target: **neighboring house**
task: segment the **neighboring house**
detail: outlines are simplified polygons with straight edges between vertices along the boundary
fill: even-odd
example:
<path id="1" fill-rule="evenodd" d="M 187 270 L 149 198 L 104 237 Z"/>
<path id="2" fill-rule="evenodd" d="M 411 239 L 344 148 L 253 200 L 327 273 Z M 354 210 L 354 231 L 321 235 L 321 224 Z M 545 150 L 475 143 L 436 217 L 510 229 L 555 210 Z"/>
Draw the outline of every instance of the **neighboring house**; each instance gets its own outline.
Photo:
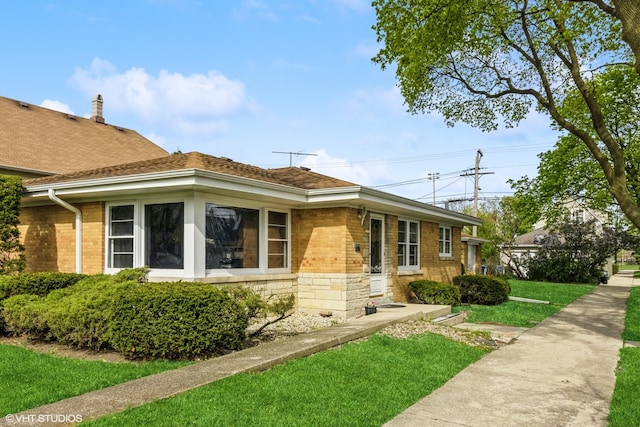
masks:
<path id="1" fill-rule="evenodd" d="M 43 271 L 75 271 L 87 273 L 112 273 L 127 267 L 149 266 L 151 280 L 182 280 L 221 284 L 240 284 L 253 288 L 266 298 L 272 295 L 295 293 L 299 309 L 313 313 L 330 311 L 334 316 L 347 317 L 357 315 L 370 297 L 404 303 L 411 297 L 407 285 L 412 280 L 425 279 L 449 282 L 461 272 L 462 228 L 466 225 L 481 225 L 479 219 L 319 174 L 303 168 L 264 169 L 223 158 L 193 152 L 103 168 L 25 180 L 20 230 L 26 249 L 27 269 Z"/>
<path id="2" fill-rule="evenodd" d="M 462 243 L 461 254 L 462 265 L 464 266 L 464 270 L 466 274 L 481 274 L 482 253 L 481 248 L 483 243 L 487 243 L 488 240 L 463 233 L 461 239 Z"/>
<path id="3" fill-rule="evenodd" d="M 89 169 L 167 156 L 168 152 L 132 130 L 106 124 L 103 115 L 103 99 L 98 94 L 92 101 L 92 117 L 88 119 L 18 101 L 0 96 L 0 167 L 0 174 L 18 175 L 24 178 L 29 178 Z"/>
<path id="4" fill-rule="evenodd" d="M 535 256 L 546 239 L 553 238 L 553 232 L 548 228 L 545 220 L 543 218 L 534 224 L 534 230 L 524 234 L 516 236 L 512 244 L 503 246 L 501 253 L 501 263 L 505 266 L 513 269 L 517 268 L 518 262 L 522 257 L 529 256 Z M 564 203 L 564 207 L 568 213 L 568 217 L 571 221 L 582 222 L 595 221 L 596 229 L 602 230 L 602 226 L 607 222 L 606 214 L 588 209 L 577 201 L 569 201 Z M 606 267 L 610 275 L 612 271 L 611 262 L 608 262 Z M 526 275 L 526 271 L 520 266 L 521 272 Z"/>

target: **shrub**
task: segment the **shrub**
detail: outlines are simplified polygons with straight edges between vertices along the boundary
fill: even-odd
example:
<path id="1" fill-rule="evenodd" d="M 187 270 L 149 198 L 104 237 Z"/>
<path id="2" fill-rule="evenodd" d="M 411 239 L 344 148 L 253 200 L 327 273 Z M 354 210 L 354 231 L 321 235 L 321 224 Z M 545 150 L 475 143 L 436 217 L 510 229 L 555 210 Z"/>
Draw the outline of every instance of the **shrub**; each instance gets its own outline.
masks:
<path id="1" fill-rule="evenodd" d="M 15 295 L 28 294 L 44 296 L 53 290 L 68 287 L 88 276 L 75 273 L 41 272 L 39 273 L 26 273 L 15 275 L 0 276 L 0 335 L 6 335 L 6 324 L 3 313 L 3 300 Z"/>
<path id="2" fill-rule="evenodd" d="M 137 358 L 154 358 L 183 359 L 214 354 L 224 349 L 236 349 L 240 347 L 245 337 L 249 319 L 246 307 L 236 300 L 236 295 L 227 290 L 208 285 L 170 282 L 139 284 L 118 293 L 114 302 L 111 339 L 113 347 L 127 356 Z"/>
<path id="3" fill-rule="evenodd" d="M 418 280 L 409 283 L 409 288 L 420 302 L 424 304 L 458 305 L 461 301 L 461 296 L 459 288 L 453 285 L 449 284 L 426 280 Z"/>
<path id="4" fill-rule="evenodd" d="M 44 297 L 28 294 L 19 294 L 11 297 L 3 301 L 4 320 L 8 329 L 19 334 L 24 334 L 35 339 L 47 337 L 48 327 L 45 318 L 45 308 Z"/>
<path id="5" fill-rule="evenodd" d="M 498 305 L 508 300 L 508 296 L 510 292 L 510 286 L 506 280 L 492 276 L 472 275 L 465 275 L 461 276 L 457 276 L 453 278 L 454 285 L 459 286 L 462 303 L 486 305 Z"/>
<path id="6" fill-rule="evenodd" d="M 99 350 L 102 346 L 106 346 L 109 339 L 111 312 L 115 291 L 124 286 L 129 286 L 136 282 L 119 282 L 115 276 L 98 275 L 85 278 L 74 285 L 52 291 L 45 297 L 27 294 L 17 295 L 9 298 L 5 301 L 4 308 L 7 325 L 15 332 L 28 335 L 33 338 L 42 338 L 53 339 L 63 344 L 69 344 Z"/>
<path id="7" fill-rule="evenodd" d="M 18 176 L 0 175 L 0 275 L 12 275 L 23 271 L 25 266 L 24 245 L 20 243 L 20 233 L 18 227 L 19 222 L 20 206 L 23 191 L 22 184 L 22 178 Z"/>
<path id="8" fill-rule="evenodd" d="M 131 287 L 137 283 L 133 281 L 120 281 L 117 276 L 98 275 L 82 281 L 73 286 L 51 292 L 46 298 L 45 318 L 49 329 L 49 335 L 60 343 L 98 350 L 109 346 L 114 299 L 117 293 L 124 288 Z"/>
<path id="9" fill-rule="evenodd" d="M 68 287 L 89 276 L 75 273 L 51 272 L 40 272 L 36 273 L 25 273 L 17 275 L 7 276 L 0 276 L 0 300 L 14 295 L 25 294 L 29 294 L 43 296 L 54 290 Z"/>

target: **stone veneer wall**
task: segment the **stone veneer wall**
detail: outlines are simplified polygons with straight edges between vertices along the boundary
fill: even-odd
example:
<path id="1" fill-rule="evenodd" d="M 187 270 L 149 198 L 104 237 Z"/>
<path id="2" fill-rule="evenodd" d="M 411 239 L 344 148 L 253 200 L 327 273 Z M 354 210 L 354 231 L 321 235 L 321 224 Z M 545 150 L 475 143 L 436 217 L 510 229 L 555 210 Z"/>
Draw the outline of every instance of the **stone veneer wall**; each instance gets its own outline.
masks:
<path id="1" fill-rule="evenodd" d="M 57 204 L 48 206 L 28 207 L 21 209 L 19 226 L 21 241 L 25 246 L 26 266 L 26 271 L 48 271 L 75 272 L 75 241 L 76 237 L 75 222 L 75 214 Z M 81 210 L 83 219 L 83 249 L 82 272 L 88 274 L 102 273 L 104 268 L 104 203 L 100 202 L 73 205 Z"/>
<path id="2" fill-rule="evenodd" d="M 250 288 L 257 293 L 266 301 L 273 297 L 285 297 L 293 293 L 298 300 L 298 282 L 296 274 L 276 274 L 265 276 L 258 275 L 252 276 L 241 276 L 235 277 L 231 276 L 225 277 L 212 277 L 194 280 L 199 283 L 208 283 L 219 286 L 241 286 Z M 163 279 L 154 279 L 158 281 Z"/>
<path id="3" fill-rule="evenodd" d="M 368 234 L 364 233 L 369 224 L 359 217 L 359 209 L 342 207 L 292 211 L 292 272 L 298 273 L 298 302 L 300 310 L 311 313 L 328 312 L 340 317 L 350 317 L 359 313 L 367 300 L 369 289 L 368 276 L 365 271 L 367 259 Z"/>

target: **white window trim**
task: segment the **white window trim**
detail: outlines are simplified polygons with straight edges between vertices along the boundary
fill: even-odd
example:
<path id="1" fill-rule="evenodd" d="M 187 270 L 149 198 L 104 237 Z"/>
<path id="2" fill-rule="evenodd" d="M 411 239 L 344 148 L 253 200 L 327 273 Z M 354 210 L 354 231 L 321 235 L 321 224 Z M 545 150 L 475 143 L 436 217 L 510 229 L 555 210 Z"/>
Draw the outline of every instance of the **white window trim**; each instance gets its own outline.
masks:
<path id="1" fill-rule="evenodd" d="M 420 221 L 414 219 L 404 218 L 398 218 L 398 223 L 403 220 L 406 224 L 407 228 L 405 231 L 407 240 L 403 242 L 407 249 L 406 258 L 405 260 L 407 264 L 403 265 L 398 264 L 398 271 L 404 271 L 402 272 L 420 270 L 420 255 L 421 251 L 420 242 L 420 231 L 421 233 Z M 417 226 L 417 244 L 409 244 L 410 226 L 411 223 L 415 223 Z M 411 245 L 417 245 L 417 265 L 412 265 L 408 264 L 410 257 L 409 253 L 410 253 L 409 249 Z M 398 241 L 398 244 L 402 243 Z"/>
<path id="2" fill-rule="evenodd" d="M 184 243 L 184 257 L 182 269 L 161 269 L 155 268 L 150 271 L 149 276 L 173 277 L 180 278 L 185 277 L 185 272 L 191 268 L 187 266 L 189 257 L 187 249 L 193 245 L 194 236 L 187 231 L 192 227 L 187 227 L 188 220 L 187 216 L 193 202 L 184 198 L 151 198 L 133 201 L 129 200 L 110 202 L 106 203 L 105 214 L 105 226 L 104 271 L 108 274 L 115 274 L 123 269 L 117 268 L 109 267 L 109 256 L 110 218 L 110 207 L 115 206 L 134 205 L 134 245 L 133 268 L 144 267 L 145 265 L 144 261 L 146 256 L 144 244 L 145 240 L 145 234 L 144 211 L 146 205 L 176 203 L 183 203 L 184 209 Z"/>
<path id="3" fill-rule="evenodd" d="M 123 269 L 109 267 L 110 208 L 114 206 L 134 205 L 134 245 L 133 268 L 143 267 L 145 258 L 144 247 L 145 236 L 144 211 L 146 205 L 169 203 L 184 203 L 184 262 L 183 269 L 152 269 L 148 277 L 186 278 L 193 277 L 250 276 L 250 275 L 263 276 L 270 274 L 290 273 L 292 260 L 291 253 L 292 248 L 291 227 L 292 216 L 291 209 L 260 205 L 256 203 L 243 203 L 231 198 L 219 198 L 201 197 L 197 195 L 193 197 L 155 197 L 146 199 L 108 201 L 105 205 L 104 256 L 104 273 L 109 274 L 115 274 Z M 205 237 L 196 234 L 204 233 L 205 213 L 204 207 L 207 203 L 222 206 L 256 209 L 259 213 L 260 229 L 261 233 L 259 243 L 259 268 L 217 269 L 204 269 L 205 251 Z M 287 215 L 286 232 L 287 245 L 286 254 L 286 268 L 268 268 L 268 212 L 279 212 Z"/>
<path id="4" fill-rule="evenodd" d="M 452 228 L 451 226 L 443 225 L 439 225 L 438 240 L 438 244 L 439 256 L 443 258 L 452 258 L 453 256 L 453 239 Z M 450 252 L 441 252 L 440 249 L 440 242 L 445 241 L 443 242 L 447 242 L 447 240 L 441 240 L 440 238 L 440 234 L 442 229 L 450 231 L 449 232 L 449 240 L 448 240 Z M 442 246 L 446 246 L 446 243 L 445 245 Z"/>

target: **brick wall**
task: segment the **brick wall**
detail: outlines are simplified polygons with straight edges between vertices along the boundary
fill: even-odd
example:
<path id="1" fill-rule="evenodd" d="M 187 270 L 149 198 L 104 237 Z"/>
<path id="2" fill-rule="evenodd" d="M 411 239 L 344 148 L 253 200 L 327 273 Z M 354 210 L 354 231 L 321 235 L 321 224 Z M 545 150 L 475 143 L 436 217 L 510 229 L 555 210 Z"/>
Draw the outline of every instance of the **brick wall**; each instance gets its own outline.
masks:
<path id="1" fill-rule="evenodd" d="M 428 222 L 420 222 L 420 272 L 400 272 L 397 268 L 397 259 L 394 260 L 395 266 L 393 271 L 392 286 L 393 299 L 397 302 L 408 302 L 412 297 L 407 284 L 415 280 L 425 279 L 448 283 L 452 283 L 453 277 L 461 274 L 461 260 L 460 255 L 462 250 L 461 233 L 461 229 L 457 227 L 451 227 L 452 233 L 452 257 L 448 258 L 439 256 L 439 224 Z M 397 234 L 394 236 L 389 236 L 397 245 Z"/>
<path id="2" fill-rule="evenodd" d="M 25 245 L 26 271 L 51 271 L 72 272 L 76 271 L 75 262 L 75 241 L 76 237 L 75 222 L 75 214 L 58 205 L 29 207 L 21 208 L 20 223 L 21 242 Z M 104 203 L 97 202 L 74 205 L 81 210 L 83 218 L 83 250 L 82 271 L 88 274 L 103 273 L 104 259 Z"/>
<path id="3" fill-rule="evenodd" d="M 363 226 L 358 216 L 358 210 L 351 208 L 327 208 L 325 209 L 301 210 L 292 210 L 292 272 L 339 274 L 347 274 L 362 273 L 363 267 L 363 249 L 365 245 L 365 235 Z M 354 244 L 360 244 L 360 251 L 356 251 Z"/>

